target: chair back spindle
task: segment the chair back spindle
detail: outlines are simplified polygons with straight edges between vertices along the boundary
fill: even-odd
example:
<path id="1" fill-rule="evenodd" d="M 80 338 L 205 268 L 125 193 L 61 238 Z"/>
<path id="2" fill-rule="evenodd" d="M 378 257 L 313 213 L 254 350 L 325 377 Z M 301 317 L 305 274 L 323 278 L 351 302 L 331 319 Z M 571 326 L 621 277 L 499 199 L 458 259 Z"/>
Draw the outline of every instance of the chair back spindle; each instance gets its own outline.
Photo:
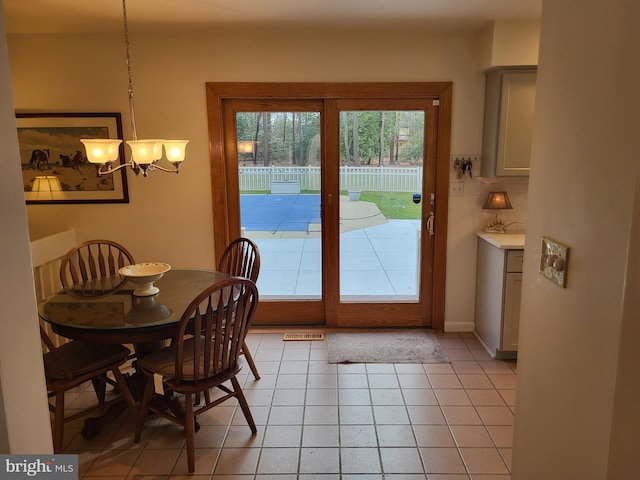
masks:
<path id="1" fill-rule="evenodd" d="M 239 276 L 248 278 L 254 282 L 257 282 L 260 268 L 260 257 L 257 245 L 249 239 L 244 237 L 240 237 L 231 242 L 224 251 L 218 266 L 218 270 L 229 274 L 233 276 Z"/>
<path id="2" fill-rule="evenodd" d="M 175 381 L 178 385 L 184 381 L 196 383 L 235 371 L 252 316 L 258 301 L 258 292 L 253 282 L 243 278 L 230 278 L 212 285 L 195 298 L 182 316 L 174 342 L 175 346 Z"/>
<path id="3" fill-rule="evenodd" d="M 135 263 L 133 257 L 124 246 L 112 241 L 100 240 L 92 240 L 76 245 L 62 259 L 60 270 L 60 280 L 64 288 L 79 284 L 87 284 L 85 293 L 90 294 L 93 288 L 98 292 L 112 290 L 122 285 L 127 280 L 118 276 L 118 269 Z"/>

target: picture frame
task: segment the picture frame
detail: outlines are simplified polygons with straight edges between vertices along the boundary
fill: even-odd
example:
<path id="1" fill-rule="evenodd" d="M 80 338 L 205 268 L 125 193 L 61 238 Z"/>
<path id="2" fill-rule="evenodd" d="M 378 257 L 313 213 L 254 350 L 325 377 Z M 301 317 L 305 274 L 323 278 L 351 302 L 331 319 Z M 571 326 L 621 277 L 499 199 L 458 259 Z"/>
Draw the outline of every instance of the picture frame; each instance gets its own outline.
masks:
<path id="1" fill-rule="evenodd" d="M 121 113 L 16 113 L 16 121 L 26 204 L 79 204 L 102 203 L 129 203 L 126 167 L 110 174 L 97 175 L 98 166 L 87 161 L 84 147 L 80 138 L 123 138 L 122 132 Z M 125 164 L 124 147 L 121 143 L 119 154 L 119 164 Z"/>

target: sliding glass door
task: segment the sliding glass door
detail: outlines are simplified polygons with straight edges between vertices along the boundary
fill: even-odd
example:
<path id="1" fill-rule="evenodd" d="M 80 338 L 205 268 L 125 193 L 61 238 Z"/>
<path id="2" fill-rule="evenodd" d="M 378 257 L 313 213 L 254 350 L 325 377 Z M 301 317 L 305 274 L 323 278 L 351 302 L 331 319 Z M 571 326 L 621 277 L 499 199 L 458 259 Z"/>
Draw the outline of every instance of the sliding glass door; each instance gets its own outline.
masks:
<path id="1" fill-rule="evenodd" d="M 384 98 L 362 97 L 363 92 L 381 85 L 361 84 L 364 88 L 339 84 L 340 95 L 314 84 L 208 84 L 216 253 L 231 239 L 241 235 L 253 239 L 260 249 L 261 267 L 258 283 L 261 300 L 255 324 L 278 325 L 377 326 L 434 326 L 434 318 L 441 315 L 444 284 L 444 251 L 436 257 L 437 245 L 442 251 L 446 243 L 446 177 L 438 179 L 437 161 L 448 163 L 448 148 L 443 147 L 438 128 L 443 119 L 439 97 L 449 100 L 450 90 L 437 83 L 430 95 L 404 97 L 408 91 L 393 86 Z"/>
<path id="2" fill-rule="evenodd" d="M 379 110 L 375 111 L 340 111 L 340 302 L 382 301 L 387 302 L 417 302 L 419 298 L 420 274 L 420 246 L 422 230 L 422 196 L 424 152 L 424 111 Z"/>
<path id="3" fill-rule="evenodd" d="M 241 111 L 236 113 L 236 134 L 240 213 L 239 219 L 241 234 L 255 241 L 261 252 L 261 272 L 258 283 L 261 297 L 264 301 L 273 300 L 320 300 L 322 296 L 321 148 L 320 111 Z"/>

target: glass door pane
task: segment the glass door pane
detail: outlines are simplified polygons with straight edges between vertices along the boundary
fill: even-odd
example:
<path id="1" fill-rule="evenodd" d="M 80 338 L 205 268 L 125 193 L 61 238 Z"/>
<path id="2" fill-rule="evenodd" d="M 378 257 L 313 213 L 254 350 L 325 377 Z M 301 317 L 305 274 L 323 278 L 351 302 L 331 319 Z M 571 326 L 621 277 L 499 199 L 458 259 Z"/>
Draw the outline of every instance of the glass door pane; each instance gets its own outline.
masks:
<path id="1" fill-rule="evenodd" d="M 283 300 L 320 299 L 322 295 L 322 257 L 320 207 L 320 160 L 321 156 L 320 127 L 320 113 L 306 111 L 236 112 L 236 128 L 240 206 L 240 221 L 241 235 L 254 240 L 260 249 L 261 267 L 258 282 L 261 300 Z"/>
<path id="2" fill-rule="evenodd" d="M 345 302 L 418 302 L 420 287 L 420 241 L 422 218 L 422 189 L 425 119 L 424 111 L 340 111 L 340 301 Z"/>

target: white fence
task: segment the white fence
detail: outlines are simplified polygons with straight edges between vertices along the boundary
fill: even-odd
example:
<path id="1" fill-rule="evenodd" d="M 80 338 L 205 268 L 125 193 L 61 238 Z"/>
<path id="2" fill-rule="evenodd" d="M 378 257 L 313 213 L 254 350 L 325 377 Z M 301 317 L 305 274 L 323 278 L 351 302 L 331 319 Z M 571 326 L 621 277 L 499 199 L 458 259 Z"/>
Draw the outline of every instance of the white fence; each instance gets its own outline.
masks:
<path id="1" fill-rule="evenodd" d="M 340 170 L 340 189 L 344 189 L 371 191 L 408 192 L 421 193 L 423 167 L 364 167 L 342 166 Z M 241 191 L 271 191 L 271 182 L 298 182 L 301 190 L 320 191 L 320 167 L 316 166 L 285 166 L 249 167 L 239 166 L 239 183 Z"/>

